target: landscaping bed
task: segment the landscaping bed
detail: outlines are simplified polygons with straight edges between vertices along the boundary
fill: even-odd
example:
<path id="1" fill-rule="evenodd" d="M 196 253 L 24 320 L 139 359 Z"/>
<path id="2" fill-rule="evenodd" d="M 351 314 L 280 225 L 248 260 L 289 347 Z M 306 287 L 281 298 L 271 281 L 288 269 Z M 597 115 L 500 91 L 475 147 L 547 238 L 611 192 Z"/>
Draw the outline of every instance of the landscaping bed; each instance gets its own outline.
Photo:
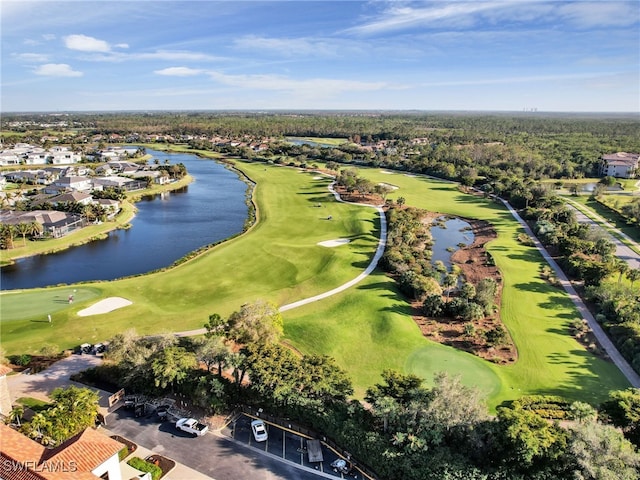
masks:
<path id="1" fill-rule="evenodd" d="M 166 457 L 156 454 L 148 456 L 145 460 L 147 462 L 158 467 L 162 472 L 159 478 L 163 477 L 171 471 L 175 466 L 176 462 Z"/>

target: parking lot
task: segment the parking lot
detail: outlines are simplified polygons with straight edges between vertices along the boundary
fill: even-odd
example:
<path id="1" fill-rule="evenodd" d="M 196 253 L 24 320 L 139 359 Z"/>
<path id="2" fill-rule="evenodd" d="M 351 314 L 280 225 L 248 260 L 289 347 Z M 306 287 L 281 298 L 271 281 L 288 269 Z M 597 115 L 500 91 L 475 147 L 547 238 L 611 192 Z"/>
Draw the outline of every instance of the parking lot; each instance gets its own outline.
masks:
<path id="1" fill-rule="evenodd" d="M 120 408 L 108 416 L 106 427 L 110 433 L 119 435 L 158 454 L 165 456 L 216 480 L 236 480 L 241 479 L 264 480 L 317 480 L 321 478 L 342 478 L 334 472 L 312 467 L 306 461 L 301 469 L 300 453 L 296 452 L 301 440 L 297 438 L 297 445 L 294 449 L 296 460 L 292 462 L 285 460 L 280 451 L 280 455 L 271 454 L 273 439 L 278 438 L 278 433 L 269 426 L 269 435 L 273 435 L 269 443 L 258 445 L 250 440 L 247 433 L 240 435 L 245 441 L 239 441 L 228 435 L 211 432 L 199 438 L 177 430 L 173 420 L 160 421 L 154 413 L 137 417 L 132 409 Z M 248 428 L 249 422 L 239 421 L 239 428 Z"/>
<path id="2" fill-rule="evenodd" d="M 309 462 L 307 443 L 308 437 L 282 426 L 276 425 L 265 421 L 268 437 L 266 441 L 257 442 L 251 430 L 251 421 L 256 418 L 246 414 L 242 414 L 222 430 L 223 434 L 232 438 L 237 442 L 271 454 L 293 463 L 322 472 L 324 477 L 331 476 L 338 478 L 366 478 L 355 467 L 350 474 L 341 473 L 330 465 L 341 457 L 325 444 L 321 442 L 321 448 L 323 460 L 319 462 Z"/>

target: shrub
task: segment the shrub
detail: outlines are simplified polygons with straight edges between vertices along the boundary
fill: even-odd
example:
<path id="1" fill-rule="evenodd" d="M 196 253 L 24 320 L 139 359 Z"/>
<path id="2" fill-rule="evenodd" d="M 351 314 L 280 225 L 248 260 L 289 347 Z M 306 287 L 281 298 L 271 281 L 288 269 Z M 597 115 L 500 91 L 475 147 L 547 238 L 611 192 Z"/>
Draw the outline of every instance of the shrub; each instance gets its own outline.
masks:
<path id="1" fill-rule="evenodd" d="M 162 475 L 162 471 L 159 467 L 148 462 L 138 457 L 134 457 L 127 462 L 131 467 L 132 467 L 138 470 L 151 473 L 152 477 L 152 480 L 159 480 Z"/>
<path id="2" fill-rule="evenodd" d="M 12 357 L 12 361 L 17 365 L 22 366 L 26 366 L 31 362 L 32 358 L 32 356 L 28 354 L 20 354 L 22 355 Z"/>

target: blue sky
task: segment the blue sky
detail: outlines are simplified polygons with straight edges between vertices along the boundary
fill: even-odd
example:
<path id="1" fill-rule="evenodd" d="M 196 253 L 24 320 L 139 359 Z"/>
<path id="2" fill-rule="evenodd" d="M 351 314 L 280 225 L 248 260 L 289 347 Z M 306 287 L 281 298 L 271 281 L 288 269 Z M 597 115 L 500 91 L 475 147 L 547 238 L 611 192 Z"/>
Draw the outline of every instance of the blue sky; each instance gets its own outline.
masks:
<path id="1" fill-rule="evenodd" d="M 62 1 L 0 0 L 2 58 L 0 111 L 266 109 L 507 110 L 640 112 L 640 1 L 547 1 L 543 0 L 453 1 L 231 1 Z"/>

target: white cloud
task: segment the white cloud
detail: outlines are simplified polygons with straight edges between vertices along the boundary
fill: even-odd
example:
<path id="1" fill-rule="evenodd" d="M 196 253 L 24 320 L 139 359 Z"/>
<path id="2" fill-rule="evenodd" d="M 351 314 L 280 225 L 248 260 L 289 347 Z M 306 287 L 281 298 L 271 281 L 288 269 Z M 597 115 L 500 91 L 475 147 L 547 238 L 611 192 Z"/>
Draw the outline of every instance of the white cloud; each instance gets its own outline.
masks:
<path id="1" fill-rule="evenodd" d="M 30 63 L 42 63 L 48 61 L 48 56 L 44 54 L 30 53 L 22 53 L 18 54 L 13 52 L 12 57 L 13 57 L 20 61 Z"/>
<path id="2" fill-rule="evenodd" d="M 130 46 L 126 43 L 120 43 L 115 45 L 116 48 L 128 49 L 129 47 Z"/>
<path id="3" fill-rule="evenodd" d="M 109 44 L 105 41 L 88 36 L 79 34 L 75 34 L 64 37 L 66 47 L 72 50 L 75 50 L 87 52 L 109 52 L 111 49 Z"/>
<path id="4" fill-rule="evenodd" d="M 323 96 L 336 94 L 349 91 L 373 91 L 392 88 L 386 82 L 367 82 L 347 80 L 321 78 L 298 80 L 286 76 L 265 74 L 261 75 L 230 75 L 217 72 L 206 72 L 215 81 L 230 86 L 251 89 L 288 92 L 292 94 L 312 94 L 316 96 Z"/>
<path id="5" fill-rule="evenodd" d="M 42 38 L 47 41 L 51 41 L 56 39 L 56 35 L 54 34 L 44 34 L 43 33 Z"/>
<path id="6" fill-rule="evenodd" d="M 334 40 L 299 38 L 274 38 L 260 37 L 253 35 L 248 35 L 235 40 L 234 44 L 238 48 L 253 51 L 258 50 L 275 52 L 280 55 L 289 56 L 307 55 L 334 56 L 340 52 L 344 53 L 344 46 Z"/>
<path id="7" fill-rule="evenodd" d="M 82 72 L 73 70 L 70 65 L 66 64 L 45 64 L 36 68 L 33 72 L 37 75 L 45 76 L 64 77 L 78 77 L 84 74 Z"/>
<path id="8" fill-rule="evenodd" d="M 176 76 L 181 77 L 194 76 L 203 73 L 203 71 L 199 69 L 194 69 L 186 67 L 170 67 L 163 69 L 154 71 L 155 74 L 167 76 Z"/>
<path id="9" fill-rule="evenodd" d="M 152 52 L 130 53 L 118 52 L 112 51 L 104 53 L 95 53 L 82 59 L 87 61 L 116 62 L 147 60 L 178 61 L 209 61 L 222 60 L 223 58 L 210 55 L 205 53 L 185 51 L 156 50 Z"/>

